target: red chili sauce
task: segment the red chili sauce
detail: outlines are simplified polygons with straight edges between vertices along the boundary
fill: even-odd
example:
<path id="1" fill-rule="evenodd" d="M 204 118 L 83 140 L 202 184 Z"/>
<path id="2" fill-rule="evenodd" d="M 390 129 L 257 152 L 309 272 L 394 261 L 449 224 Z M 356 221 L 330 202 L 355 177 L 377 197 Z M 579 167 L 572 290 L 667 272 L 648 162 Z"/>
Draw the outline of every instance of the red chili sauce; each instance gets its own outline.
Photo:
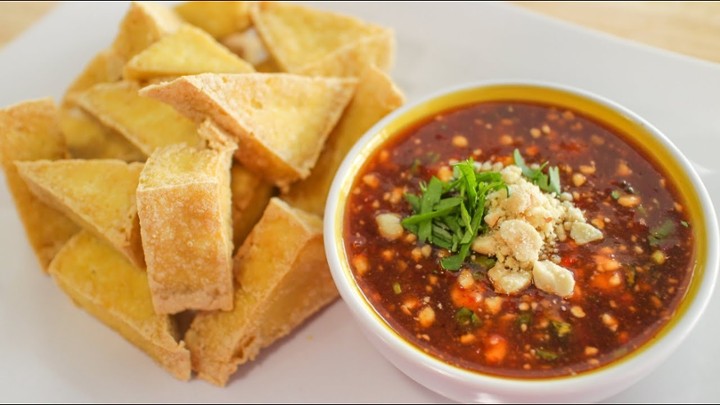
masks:
<path id="1" fill-rule="evenodd" d="M 660 164 L 618 134 L 579 113 L 549 106 L 516 102 L 487 102 L 437 114 L 385 142 L 362 168 L 348 198 L 345 217 L 345 246 L 355 277 L 370 303 L 395 331 L 422 350 L 450 364 L 478 372 L 511 377 L 540 378 L 580 373 L 613 362 L 652 339 L 672 316 L 686 292 L 694 267 L 694 242 L 685 204 Z M 453 161 L 468 159 L 512 164 L 512 152 L 517 147 L 528 164 L 546 162 L 560 167 L 562 190 L 574 195 L 574 204 L 585 212 L 586 219 L 605 234 L 602 240 L 580 246 L 569 240 L 557 243 L 560 264 L 573 272 L 576 284 L 573 295 L 565 299 L 530 287 L 515 297 L 495 293 L 482 264 L 469 258 L 464 267 L 472 270 L 475 282 L 469 289 L 460 287 L 457 273 L 442 269 L 438 261 L 448 251 L 421 243 L 408 231 L 392 242 L 380 236 L 375 218 L 379 213 L 396 213 L 405 218 L 413 212 L 403 193 L 418 193 L 420 181 L 426 182 Z M 462 307 L 472 310 L 473 322 L 468 322 L 468 312 L 458 314 Z"/>

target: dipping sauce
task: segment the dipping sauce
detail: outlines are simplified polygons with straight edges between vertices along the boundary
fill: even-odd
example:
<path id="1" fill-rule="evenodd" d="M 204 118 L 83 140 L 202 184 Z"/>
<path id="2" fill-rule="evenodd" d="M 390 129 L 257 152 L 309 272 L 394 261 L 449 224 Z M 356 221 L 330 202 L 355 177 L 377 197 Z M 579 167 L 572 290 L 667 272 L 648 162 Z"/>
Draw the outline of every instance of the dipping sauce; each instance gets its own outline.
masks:
<path id="1" fill-rule="evenodd" d="M 695 262 L 695 245 L 687 208 L 675 185 L 664 173 L 661 165 L 626 139 L 580 113 L 551 106 L 518 102 L 484 102 L 437 114 L 395 136 L 378 148 L 362 168 L 352 186 L 345 210 L 344 239 L 349 262 L 356 279 L 369 302 L 396 332 L 429 354 L 462 368 L 495 375 L 526 378 L 542 378 L 580 373 L 613 362 L 647 342 L 667 323 L 687 292 Z M 584 212 L 587 222 L 603 232 L 602 240 L 580 245 L 569 238 L 556 243 L 551 259 L 574 274 L 575 285 L 571 295 L 562 298 L 532 286 L 515 295 L 497 293 L 488 277 L 487 258 L 471 252 L 460 271 L 447 271 L 439 262 L 451 253 L 431 243 L 422 243 L 407 229 L 391 240 L 380 232 L 376 217 L 391 212 L 405 218 L 414 213 L 404 194 L 420 194 L 420 182 L 427 183 L 433 176 L 445 178 L 453 163 L 471 158 L 491 166 L 513 165 L 513 150 L 518 149 L 528 165 L 548 163 L 559 168 L 562 193 Z"/>

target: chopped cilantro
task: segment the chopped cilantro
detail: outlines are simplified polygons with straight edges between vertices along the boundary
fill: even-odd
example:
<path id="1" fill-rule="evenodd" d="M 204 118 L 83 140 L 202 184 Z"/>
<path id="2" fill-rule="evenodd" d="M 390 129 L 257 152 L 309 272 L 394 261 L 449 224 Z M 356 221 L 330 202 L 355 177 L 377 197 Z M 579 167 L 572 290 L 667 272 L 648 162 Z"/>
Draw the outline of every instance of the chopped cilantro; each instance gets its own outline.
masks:
<path id="1" fill-rule="evenodd" d="M 440 262 L 442 267 L 451 271 L 459 270 L 466 259 L 473 241 L 480 231 L 485 210 L 485 200 L 488 194 L 499 189 L 507 188 L 499 173 L 493 172 L 477 173 L 472 158 L 453 165 L 454 178 L 448 182 L 444 182 L 433 176 L 427 184 L 420 183 L 420 195 L 406 194 L 405 198 L 413 209 L 413 214 L 403 219 L 402 224 L 407 230 L 417 235 L 420 243 L 428 242 L 451 251 L 454 255 L 444 258 Z"/>
<path id="2" fill-rule="evenodd" d="M 523 175 L 528 178 L 531 182 L 535 184 L 542 190 L 546 192 L 554 192 L 559 195 L 561 193 L 561 189 L 559 173 L 559 168 L 555 166 L 548 168 L 548 174 L 543 173 L 543 169 L 549 164 L 547 162 L 543 163 L 538 169 L 532 169 L 528 167 L 518 149 L 514 149 L 513 156 L 515 165 L 521 168 Z"/>

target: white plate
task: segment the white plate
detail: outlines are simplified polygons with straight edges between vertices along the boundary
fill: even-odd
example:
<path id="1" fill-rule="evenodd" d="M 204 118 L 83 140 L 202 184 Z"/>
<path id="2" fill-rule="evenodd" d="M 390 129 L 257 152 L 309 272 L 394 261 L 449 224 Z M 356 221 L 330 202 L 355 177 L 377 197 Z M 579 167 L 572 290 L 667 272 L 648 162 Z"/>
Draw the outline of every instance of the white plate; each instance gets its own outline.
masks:
<path id="1" fill-rule="evenodd" d="M 29 248 L 5 185 L 0 183 L 0 332 L 0 401 L 57 402 L 445 402 L 401 374 L 372 349 L 353 322 L 343 303 L 338 301 L 287 338 L 265 351 L 257 361 L 242 367 L 224 390 L 200 381 L 177 382 L 143 354 L 106 327 L 72 305 L 68 298 L 41 272 Z M 449 85 L 485 79 L 534 79 L 576 86 L 613 99 L 647 118 L 670 137 L 698 168 L 716 204 L 720 199 L 720 158 L 720 66 L 628 43 L 547 19 L 504 4 L 455 3 L 448 4 L 325 3 L 318 7 L 342 11 L 396 29 L 398 46 L 397 63 L 393 75 L 411 100 Z M 57 98 L 89 59 L 111 41 L 127 5 L 120 3 L 100 4 L 73 3 L 61 5 L 0 52 L 0 107 L 48 94 Z M 703 319 L 684 344 L 662 367 L 635 386 L 610 400 L 620 402 L 712 402 L 720 400 L 720 323 L 720 300 L 716 295 Z"/>

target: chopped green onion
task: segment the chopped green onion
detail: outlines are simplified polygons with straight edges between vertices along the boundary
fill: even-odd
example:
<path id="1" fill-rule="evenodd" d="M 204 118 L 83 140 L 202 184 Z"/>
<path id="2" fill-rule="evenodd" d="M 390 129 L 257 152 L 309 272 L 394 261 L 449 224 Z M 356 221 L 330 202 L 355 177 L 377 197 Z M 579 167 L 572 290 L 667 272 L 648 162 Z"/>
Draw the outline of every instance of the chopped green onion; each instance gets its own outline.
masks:
<path id="1" fill-rule="evenodd" d="M 615 200 L 619 199 L 619 198 L 621 195 L 619 191 L 617 190 L 613 190 L 611 193 L 611 197 Z"/>
<path id="2" fill-rule="evenodd" d="M 681 224 L 682 226 L 686 228 L 689 228 L 690 224 L 689 226 L 689 223 L 683 220 L 682 219 Z"/>
<path id="3" fill-rule="evenodd" d="M 562 338 L 566 336 L 571 333 L 572 329 L 571 325 L 570 324 L 565 322 L 552 320 L 551 323 L 557 336 L 557 337 Z"/>
<path id="4" fill-rule="evenodd" d="M 558 358 L 558 354 L 554 352 L 536 348 L 535 353 L 537 357 L 543 360 L 550 361 L 556 360 Z"/>
<path id="5" fill-rule="evenodd" d="M 462 327 L 466 328 L 473 327 L 477 327 L 481 325 L 481 321 L 473 311 L 465 307 L 461 307 L 455 314 L 455 318 L 458 324 Z"/>
<path id="6" fill-rule="evenodd" d="M 413 214 L 403 219 L 402 224 L 408 231 L 417 235 L 419 242 L 428 242 L 456 254 L 441 259 L 440 263 L 443 268 L 450 271 L 460 270 L 468 255 L 472 242 L 481 230 L 485 207 L 486 196 L 492 192 L 507 187 L 499 173 L 477 173 L 472 158 L 453 165 L 454 179 L 446 183 L 433 176 L 427 184 L 420 184 L 421 195 L 406 194 L 405 198 L 413 209 Z"/>
<path id="7" fill-rule="evenodd" d="M 559 195 L 561 193 L 561 189 L 559 173 L 559 168 L 555 166 L 548 168 L 548 175 L 544 174 L 543 170 L 548 164 L 547 162 L 543 163 L 538 169 L 532 169 L 527 166 L 524 159 L 518 149 L 514 149 L 513 156 L 515 165 L 521 168 L 522 174 L 535 184 L 542 190 L 546 192 L 554 192 Z"/>

